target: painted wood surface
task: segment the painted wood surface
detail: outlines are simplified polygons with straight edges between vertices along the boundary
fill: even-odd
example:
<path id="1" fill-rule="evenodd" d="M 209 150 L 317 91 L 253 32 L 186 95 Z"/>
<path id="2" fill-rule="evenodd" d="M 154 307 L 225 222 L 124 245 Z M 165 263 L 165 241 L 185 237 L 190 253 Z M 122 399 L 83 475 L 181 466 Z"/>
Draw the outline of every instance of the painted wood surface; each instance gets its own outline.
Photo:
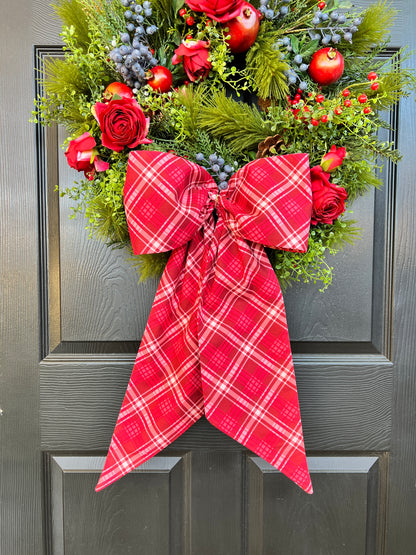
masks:
<path id="1" fill-rule="evenodd" d="M 124 255 L 87 240 L 83 220 L 67 220 L 68 206 L 53 193 L 56 182 L 66 186 L 72 178 L 62 163 L 57 130 L 36 132 L 29 122 L 34 87 L 33 68 L 46 54 L 59 55 L 59 25 L 50 15 L 49 0 L 18 0 L 4 5 L 0 22 L 1 57 L 0 104 L 2 111 L 0 166 L 2 179 L 0 233 L 2 265 L 2 358 L 0 372 L 0 495 L 0 554 L 10 555 L 105 554 L 266 555 L 413 555 L 416 551 L 416 492 L 414 467 L 416 458 L 415 308 L 414 182 L 415 106 L 413 99 L 402 102 L 397 115 L 399 126 L 398 144 L 405 157 L 397 172 L 387 167 L 384 190 L 360 202 L 355 211 L 366 227 L 365 240 L 336 260 L 338 276 L 331 291 L 323 296 L 310 286 L 295 287 L 286 294 L 305 434 L 315 491 L 312 498 L 302 493 L 283 476 L 202 420 L 159 456 L 99 495 L 93 492 L 156 287 L 156 281 L 138 286 Z M 416 7 L 410 0 L 398 0 L 394 5 L 401 10 L 393 35 L 392 49 L 407 43 L 415 49 Z M 406 64 L 416 66 L 415 55 Z"/>

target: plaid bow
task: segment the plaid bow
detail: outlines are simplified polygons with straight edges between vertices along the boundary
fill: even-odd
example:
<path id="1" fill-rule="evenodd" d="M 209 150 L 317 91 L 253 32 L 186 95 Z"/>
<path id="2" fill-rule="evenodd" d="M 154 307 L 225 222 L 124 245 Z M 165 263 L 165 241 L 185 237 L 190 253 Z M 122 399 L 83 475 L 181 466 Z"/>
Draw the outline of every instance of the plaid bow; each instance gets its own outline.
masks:
<path id="1" fill-rule="evenodd" d="M 125 208 L 134 254 L 172 251 L 160 283 L 117 422 L 103 472 L 95 490 L 101 490 L 165 448 L 203 415 L 216 427 L 280 470 L 308 493 L 313 493 L 306 461 L 297 391 L 283 301 L 279 284 L 262 245 L 292 251 L 306 251 L 311 214 L 311 188 L 307 154 L 292 154 L 255 160 L 237 171 L 230 179 L 228 189 L 219 193 L 214 180 L 203 167 L 169 153 L 149 151 L 130 152 L 124 192 Z"/>

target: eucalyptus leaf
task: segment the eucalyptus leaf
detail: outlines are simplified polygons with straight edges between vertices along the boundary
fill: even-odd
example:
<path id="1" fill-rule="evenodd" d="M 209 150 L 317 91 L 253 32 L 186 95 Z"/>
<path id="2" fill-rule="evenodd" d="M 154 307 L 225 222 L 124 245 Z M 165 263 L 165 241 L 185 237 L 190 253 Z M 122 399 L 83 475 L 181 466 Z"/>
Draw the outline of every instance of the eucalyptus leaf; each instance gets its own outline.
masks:
<path id="1" fill-rule="evenodd" d="M 172 0 L 172 7 L 175 14 L 184 6 L 184 0 Z"/>
<path id="2" fill-rule="evenodd" d="M 320 41 L 318 39 L 316 40 L 310 41 L 303 45 L 299 53 L 302 55 L 303 59 L 307 59 L 315 53 L 318 49 Z"/>
<path id="3" fill-rule="evenodd" d="M 291 44 L 294 54 L 298 54 L 299 52 L 299 47 L 300 45 L 299 40 L 296 36 L 292 35 L 291 38 Z"/>

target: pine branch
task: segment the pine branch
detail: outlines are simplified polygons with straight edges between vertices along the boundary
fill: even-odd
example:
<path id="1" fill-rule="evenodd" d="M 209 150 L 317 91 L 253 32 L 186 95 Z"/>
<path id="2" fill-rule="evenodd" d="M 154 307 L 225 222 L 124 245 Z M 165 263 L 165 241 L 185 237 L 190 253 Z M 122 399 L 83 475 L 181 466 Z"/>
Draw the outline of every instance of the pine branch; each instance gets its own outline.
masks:
<path id="1" fill-rule="evenodd" d="M 88 20 L 86 16 L 82 0 L 58 0 L 58 3 L 51 5 L 65 26 L 74 26 L 78 46 L 84 49 L 88 49 L 89 40 L 88 31 L 89 33 Z"/>
<path id="2" fill-rule="evenodd" d="M 256 148 L 258 144 L 266 137 L 272 134 L 271 124 L 263 120 L 261 114 L 255 107 L 251 107 L 247 104 L 237 102 L 226 96 L 225 91 L 214 91 L 208 99 L 204 103 L 200 110 L 198 118 L 199 125 L 210 133 L 214 137 L 224 139 L 229 147 L 234 151 L 238 153 L 246 149 L 248 150 Z"/>
<path id="3" fill-rule="evenodd" d="M 247 53 L 246 60 L 246 74 L 252 83 L 254 91 L 257 92 L 260 98 L 277 100 L 282 99 L 287 96 L 289 89 L 287 79 L 283 73 L 289 69 L 289 64 L 282 59 L 282 54 L 276 46 L 276 41 L 279 34 L 263 32 L 259 34 L 254 44 Z"/>
<path id="4" fill-rule="evenodd" d="M 363 12 L 362 21 L 358 28 L 358 31 L 354 34 L 352 43 L 348 50 L 358 56 L 363 56 L 372 49 L 385 42 L 388 38 L 390 34 L 390 30 L 397 14 L 397 10 L 391 7 L 391 4 L 387 4 L 387 0 L 379 0 L 378 3 L 370 6 Z"/>

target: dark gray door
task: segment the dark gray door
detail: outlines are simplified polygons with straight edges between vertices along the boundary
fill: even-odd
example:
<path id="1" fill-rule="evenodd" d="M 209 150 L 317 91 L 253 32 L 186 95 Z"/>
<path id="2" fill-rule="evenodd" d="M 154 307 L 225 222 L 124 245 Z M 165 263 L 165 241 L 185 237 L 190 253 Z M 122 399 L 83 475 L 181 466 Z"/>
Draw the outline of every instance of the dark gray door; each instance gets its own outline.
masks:
<path id="1" fill-rule="evenodd" d="M 69 220 L 70 205 L 54 192 L 55 185 L 68 186 L 75 177 L 68 169 L 58 146 L 62 139 L 57 129 L 36 132 L 28 122 L 34 90 L 33 65 L 41 68 L 46 56 L 60 54 L 57 22 L 50 17 L 49 0 L 17 0 L 3 3 L 0 21 L 2 43 L 0 93 L 2 117 L 0 155 L 2 177 L 1 232 L 3 265 L 2 318 L 3 357 L 0 376 L 1 482 L 0 555 L 123 555 L 129 553 L 144 555 L 263 555 L 413 555 L 416 551 L 416 378 L 414 365 L 416 321 L 414 218 L 414 155 L 416 111 L 413 100 L 403 102 L 391 118 L 400 131 L 393 135 L 405 157 L 399 168 L 385 167 L 383 190 L 356 203 L 353 213 L 364 229 L 363 239 L 329 263 L 335 265 L 336 283 L 322 296 L 313 285 L 288 290 L 286 299 L 307 448 L 315 495 L 307 496 L 273 468 L 203 421 L 199 422 L 161 454 L 98 495 L 94 491 L 156 287 L 155 282 L 140 286 L 122 251 L 110 251 L 98 242 L 88 240 L 82 219 Z M 391 52 L 405 42 L 415 46 L 416 7 L 411 0 L 394 2 L 402 11 L 393 36 Z"/>

